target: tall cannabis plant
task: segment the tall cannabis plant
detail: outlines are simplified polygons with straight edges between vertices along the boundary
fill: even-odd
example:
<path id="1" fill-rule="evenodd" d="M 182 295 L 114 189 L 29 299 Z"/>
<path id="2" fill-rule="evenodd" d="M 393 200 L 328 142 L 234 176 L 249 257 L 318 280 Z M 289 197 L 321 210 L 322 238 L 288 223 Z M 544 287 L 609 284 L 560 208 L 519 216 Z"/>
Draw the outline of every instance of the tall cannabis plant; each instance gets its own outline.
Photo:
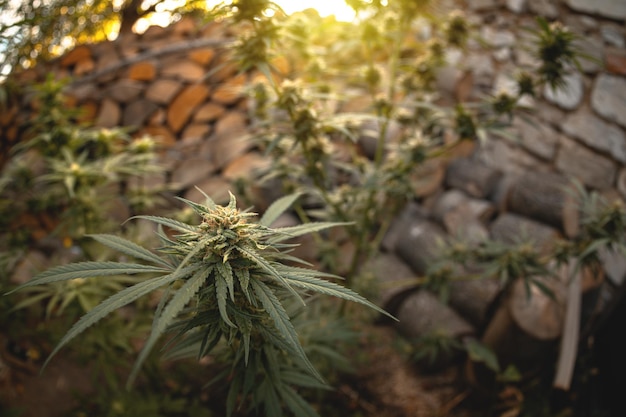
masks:
<path id="1" fill-rule="evenodd" d="M 279 228 L 270 228 L 275 219 L 297 199 L 298 195 L 285 196 L 272 204 L 257 223 L 251 221 L 257 214 L 238 209 L 235 198 L 232 194 L 228 206 L 216 205 L 208 195 L 203 205 L 180 198 L 202 219 L 199 225 L 192 225 L 168 218 L 152 216 L 136 216 L 159 224 L 159 235 L 162 245 L 156 253 L 120 237 L 101 234 L 92 236 L 96 241 L 143 262 L 83 262 L 56 267 L 40 274 L 13 291 L 36 285 L 94 277 L 105 279 L 121 274 L 130 275 L 145 274 L 145 279 L 116 293 L 88 312 L 70 329 L 50 355 L 46 363 L 63 347 L 89 327 L 114 311 L 158 289 L 165 289 L 155 315 L 151 331 L 129 377 L 129 385 L 134 381 L 141 366 L 162 335 L 171 331 L 173 337 L 168 343 L 180 351 L 195 347 L 198 358 L 207 355 L 221 342 L 233 352 L 233 381 L 227 402 L 228 414 L 233 412 L 239 394 L 252 397 L 251 403 L 256 406 L 263 404 L 269 415 L 279 415 L 283 403 L 298 415 L 314 415 L 314 411 L 290 385 L 299 383 L 309 386 L 322 384 L 323 380 L 305 354 L 287 309 L 294 301 L 303 305 L 308 294 L 321 293 L 360 303 L 382 312 L 379 308 L 351 290 L 331 281 L 338 277 L 297 265 L 303 262 L 287 253 L 293 245 L 285 242 L 294 237 L 332 227 L 334 223 L 322 222 Z M 172 230 L 167 234 L 162 226 Z"/>

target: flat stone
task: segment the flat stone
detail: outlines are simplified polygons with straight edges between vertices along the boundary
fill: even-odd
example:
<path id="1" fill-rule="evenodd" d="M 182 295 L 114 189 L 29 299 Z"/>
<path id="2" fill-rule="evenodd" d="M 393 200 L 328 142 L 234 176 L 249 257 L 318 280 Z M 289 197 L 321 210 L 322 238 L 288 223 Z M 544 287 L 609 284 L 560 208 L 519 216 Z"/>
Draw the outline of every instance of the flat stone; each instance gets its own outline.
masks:
<path id="1" fill-rule="evenodd" d="M 166 104 L 170 103 L 176 94 L 180 91 L 182 87 L 182 83 L 180 81 L 164 79 L 154 81 L 147 89 L 146 92 L 146 97 L 151 100 L 157 103 L 162 104 Z"/>
<path id="2" fill-rule="evenodd" d="M 547 84 L 544 89 L 544 97 L 551 102 L 566 110 L 573 110 L 581 103 L 584 93 L 584 89 L 582 76 L 578 73 L 572 73 L 564 76 L 564 86 L 554 89 Z"/>
<path id="3" fill-rule="evenodd" d="M 563 137 L 556 161 L 556 166 L 562 173 L 578 179 L 586 185 L 602 190 L 612 187 L 617 174 L 616 162 L 606 157 L 599 155 L 573 140 L 569 139 Z"/>
<path id="4" fill-rule="evenodd" d="M 543 251 L 550 249 L 554 243 L 561 236 L 556 229 L 545 224 L 510 212 L 506 212 L 499 215 L 491 224 L 489 229 L 492 238 L 498 241 L 509 244 L 515 244 L 521 241 L 529 241 Z"/>
<path id="5" fill-rule="evenodd" d="M 620 253 L 605 247 L 599 251 L 599 256 L 600 260 L 608 278 L 615 286 L 620 287 L 626 279 L 626 258 Z"/>
<path id="6" fill-rule="evenodd" d="M 558 10 L 556 6 L 554 1 L 550 0 L 528 0 L 528 6 L 531 12 L 544 17 L 551 18 L 555 18 L 559 16 Z"/>
<path id="7" fill-rule="evenodd" d="M 615 48 L 611 48 L 605 52 L 605 67 L 608 72 L 612 74 L 626 76 L 626 50 L 622 49 Z"/>
<path id="8" fill-rule="evenodd" d="M 525 11 L 527 4 L 527 0 L 507 0 L 506 3 L 507 8 L 511 11 L 515 13 L 521 13 Z"/>
<path id="9" fill-rule="evenodd" d="M 498 5 L 496 0 L 468 0 L 468 6 L 470 10 L 479 11 L 491 9 L 496 8 Z"/>
<path id="10" fill-rule="evenodd" d="M 208 137 L 212 129 L 211 125 L 204 123 L 194 123 L 187 126 L 183 131 L 181 135 L 181 139 L 184 140 L 196 138 L 200 139 Z"/>
<path id="11" fill-rule="evenodd" d="M 99 111 L 94 124 L 98 127 L 103 127 L 107 128 L 118 127 L 121 121 L 121 111 L 119 105 L 114 101 L 110 99 L 104 99 L 101 103 Z"/>
<path id="12" fill-rule="evenodd" d="M 128 73 L 128 78 L 135 80 L 142 81 L 149 81 L 153 80 L 156 76 L 157 71 L 155 63 L 150 61 L 145 61 L 134 64 L 129 68 Z"/>
<path id="13" fill-rule="evenodd" d="M 592 92 L 591 101 L 593 109 L 600 115 L 611 121 L 616 122 L 626 128 L 626 78 L 611 75 L 602 74 L 596 78 L 595 84 Z"/>
<path id="14" fill-rule="evenodd" d="M 592 58 L 588 59 L 583 58 L 579 59 L 581 68 L 584 73 L 593 73 L 598 72 L 601 68 L 602 63 L 604 59 L 604 45 L 601 38 L 594 36 L 585 36 L 575 42 L 575 47 L 579 49 L 582 54 Z"/>
<path id="15" fill-rule="evenodd" d="M 613 24 L 603 24 L 600 29 L 600 32 L 604 41 L 611 46 L 624 49 L 626 46 L 623 27 L 618 26 Z"/>
<path id="16" fill-rule="evenodd" d="M 209 102 L 199 107 L 196 111 L 193 117 L 194 121 L 201 122 L 210 122 L 216 120 L 222 116 L 226 111 L 225 107 L 217 103 Z"/>
<path id="17" fill-rule="evenodd" d="M 258 177 L 259 173 L 264 172 L 269 167 L 270 163 L 269 159 L 256 152 L 248 152 L 231 160 L 224 168 L 222 174 L 224 178 L 232 181 L 240 179 L 253 179 Z"/>
<path id="18" fill-rule="evenodd" d="M 618 176 L 617 185 L 617 189 L 620 193 L 623 198 L 626 199 L 626 167 L 625 167 L 623 168 L 622 168 Z"/>
<path id="19" fill-rule="evenodd" d="M 626 2 L 619 0 L 597 0 L 593 1 L 585 0 L 565 0 L 565 2 L 568 6 L 577 11 L 595 14 L 614 19 L 622 19 L 626 18 Z"/>
<path id="20" fill-rule="evenodd" d="M 365 279 L 372 279 L 376 294 L 371 298 L 373 302 L 390 313 L 395 314 L 399 306 L 401 295 L 416 287 L 416 283 L 411 280 L 415 278 L 415 274 L 407 264 L 394 254 L 381 252 L 374 256 L 363 265 L 362 270 L 362 274 L 366 275 Z"/>
<path id="21" fill-rule="evenodd" d="M 143 126 L 151 115 L 158 109 L 158 105 L 147 99 L 140 99 L 134 101 L 126 106 L 123 113 L 122 122 L 123 126 Z"/>
<path id="22" fill-rule="evenodd" d="M 524 118 L 519 117 L 514 120 L 513 125 L 519 134 L 521 145 L 530 152 L 546 160 L 552 160 L 556 152 L 559 134 L 553 128 L 545 124 L 533 117 L 530 121 Z"/>
<path id="23" fill-rule="evenodd" d="M 221 104 L 228 105 L 232 105 L 242 97 L 243 88 L 247 80 L 246 74 L 240 74 L 229 79 L 217 87 L 211 95 L 212 100 Z"/>
<path id="24" fill-rule="evenodd" d="M 199 82 L 205 77 L 206 71 L 203 67 L 195 62 L 186 60 L 184 61 L 179 61 L 166 66 L 161 71 L 161 76 L 174 78 L 176 79 L 193 82 Z"/>
<path id="25" fill-rule="evenodd" d="M 204 158 L 190 158 L 183 161 L 172 174 L 171 179 L 171 185 L 177 189 L 186 189 L 202 182 L 215 172 L 215 166 L 211 161 Z"/>
<path id="26" fill-rule="evenodd" d="M 398 310 L 397 317 L 399 321 L 398 326 L 401 333 L 409 339 L 416 339 L 422 336 L 431 335 L 434 333 L 441 334 L 453 338 L 461 338 L 475 334 L 475 329 L 451 308 L 440 301 L 437 296 L 428 291 L 423 290 L 419 290 L 410 295 L 404 301 Z"/>
<path id="27" fill-rule="evenodd" d="M 29 250 L 17 264 L 13 271 L 9 280 L 13 284 L 19 285 L 30 281 L 33 276 L 44 271 L 48 268 L 50 263 L 45 255 L 41 252 L 37 250 Z"/>
<path id="28" fill-rule="evenodd" d="M 142 134 L 146 134 L 154 138 L 160 146 L 170 146 L 176 143 L 176 139 L 172 132 L 165 126 L 145 126 L 141 131 Z"/>
<path id="29" fill-rule="evenodd" d="M 168 124 L 172 131 L 176 133 L 180 131 L 190 118 L 194 111 L 209 95 L 209 88 L 202 84 L 192 84 L 187 87 L 178 95 L 177 95 L 168 108 L 167 117 Z"/>
<path id="30" fill-rule="evenodd" d="M 200 49 L 194 50 L 189 53 L 189 58 L 193 61 L 203 66 L 209 65 L 215 56 L 215 50 L 210 48 L 204 48 Z"/>
<path id="31" fill-rule="evenodd" d="M 432 263 L 440 254 L 440 243 L 447 236 L 444 230 L 437 224 L 420 217 L 411 219 L 405 224 L 405 228 L 401 233 L 398 238 L 396 250 L 397 255 L 402 259 L 418 274 L 424 274 Z"/>
<path id="32" fill-rule="evenodd" d="M 587 109 L 583 108 L 575 113 L 568 115 L 563 124 L 563 131 L 571 137 L 578 139 L 590 147 L 609 154 L 614 158 L 622 163 L 626 164 L 626 136 L 623 131 L 616 126 L 608 123 L 596 116 Z"/>
<path id="33" fill-rule="evenodd" d="M 484 26 L 481 32 L 481 37 L 488 43 L 492 46 L 498 48 L 505 47 L 509 47 L 514 45 L 516 41 L 516 37 L 514 33 L 509 31 L 503 30 L 499 30 L 495 29 L 490 26 Z"/>
<path id="34" fill-rule="evenodd" d="M 219 170 L 227 166 L 231 161 L 247 152 L 252 147 L 252 143 L 243 136 L 228 134 L 214 134 L 211 138 L 203 144 L 200 152 L 204 155 L 209 155 L 212 161 Z"/>
<path id="35" fill-rule="evenodd" d="M 237 111 L 231 111 L 219 118 L 215 124 L 215 133 L 219 135 L 227 134 L 235 136 L 240 135 L 246 130 L 247 124 L 247 119 L 246 115 L 241 112 Z"/>
<path id="36" fill-rule="evenodd" d="M 135 80 L 127 79 L 121 79 L 111 85 L 107 90 L 108 96 L 120 103 L 126 103 L 136 99 L 144 90 L 145 87 L 144 84 Z"/>
<path id="37" fill-rule="evenodd" d="M 536 170 L 542 170 L 541 161 L 526 151 L 521 147 L 505 139 L 492 137 L 481 148 L 478 154 L 479 159 L 486 165 L 492 169 L 496 169 L 502 172 L 513 173 L 521 173 L 529 169 Z"/>
<path id="38" fill-rule="evenodd" d="M 79 45 L 66 54 L 62 57 L 60 62 L 61 66 L 65 67 L 75 65 L 82 61 L 87 60 L 91 60 L 92 54 L 90 47 L 86 45 Z"/>
<path id="39" fill-rule="evenodd" d="M 196 187 L 203 191 L 206 194 L 217 204 L 223 205 L 229 203 L 229 192 L 233 186 L 228 181 L 219 176 L 214 176 L 205 179 L 196 184 L 196 186 L 190 188 L 185 192 L 183 197 L 188 200 L 195 202 L 204 202 L 205 198 L 202 194 Z"/>

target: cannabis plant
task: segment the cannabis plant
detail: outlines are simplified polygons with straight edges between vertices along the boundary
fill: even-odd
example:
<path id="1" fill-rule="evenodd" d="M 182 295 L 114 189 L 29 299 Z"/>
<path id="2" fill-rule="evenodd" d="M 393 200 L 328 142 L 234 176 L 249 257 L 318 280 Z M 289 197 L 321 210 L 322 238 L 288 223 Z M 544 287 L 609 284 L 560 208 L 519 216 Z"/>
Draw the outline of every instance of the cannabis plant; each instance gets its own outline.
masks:
<path id="1" fill-rule="evenodd" d="M 182 199 L 202 220 L 197 226 L 167 218 L 154 216 L 135 216 L 159 224 L 158 236 L 162 245 L 154 252 L 120 237 L 102 234 L 92 235 L 95 240 L 141 262 L 97 262 L 89 261 L 56 267 L 40 274 L 14 291 L 38 285 L 96 277 L 102 281 L 121 274 L 146 276 L 143 280 L 116 293 L 85 314 L 67 333 L 52 352 L 46 363 L 63 347 L 89 327 L 114 311 L 158 289 L 162 291 L 150 333 L 129 376 L 128 385 L 132 384 L 148 355 L 166 332 L 172 335 L 167 345 L 179 352 L 193 347 L 198 358 L 208 355 L 219 344 L 226 345 L 233 356 L 231 385 L 227 400 L 228 415 L 232 413 L 239 398 L 247 399 L 253 407 L 263 406 L 268 415 L 279 415 L 283 403 L 297 415 L 314 415 L 314 411 L 291 385 L 296 384 L 310 386 L 322 384 L 323 380 L 306 355 L 289 315 L 295 303 L 303 305 L 310 294 L 320 293 L 363 304 L 381 312 L 379 308 L 351 290 L 334 282 L 338 277 L 305 267 L 301 261 L 288 253 L 292 246 L 287 240 L 307 233 L 324 230 L 337 224 L 325 222 L 312 223 L 280 228 L 270 227 L 279 215 L 296 201 L 298 195 L 284 196 L 269 207 L 257 223 L 252 221 L 256 214 L 239 208 L 232 193 L 227 207 L 218 205 L 209 197 L 201 204 Z"/>

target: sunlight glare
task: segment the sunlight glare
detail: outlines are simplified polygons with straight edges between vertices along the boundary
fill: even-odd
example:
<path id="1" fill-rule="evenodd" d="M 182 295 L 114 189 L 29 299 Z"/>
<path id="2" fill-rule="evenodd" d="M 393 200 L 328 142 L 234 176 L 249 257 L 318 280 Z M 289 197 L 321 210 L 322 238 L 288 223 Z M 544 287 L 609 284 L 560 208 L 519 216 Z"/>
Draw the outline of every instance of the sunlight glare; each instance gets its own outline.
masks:
<path id="1" fill-rule="evenodd" d="M 355 16 L 354 10 L 347 5 L 344 1 L 340 0 L 273 0 L 273 2 L 280 6 L 288 15 L 311 8 L 316 9 L 321 17 L 326 17 L 331 15 L 335 16 L 336 20 L 341 21 L 349 22 L 353 20 Z M 223 1 L 215 0 L 206 0 L 209 8 L 221 3 Z"/>

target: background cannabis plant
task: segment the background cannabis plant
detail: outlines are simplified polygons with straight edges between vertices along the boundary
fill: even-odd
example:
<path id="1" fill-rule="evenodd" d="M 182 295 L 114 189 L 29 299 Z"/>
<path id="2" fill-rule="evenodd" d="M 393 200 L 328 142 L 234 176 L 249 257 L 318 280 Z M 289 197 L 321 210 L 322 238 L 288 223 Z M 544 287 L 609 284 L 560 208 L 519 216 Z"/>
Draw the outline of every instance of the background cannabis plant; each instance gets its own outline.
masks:
<path id="1" fill-rule="evenodd" d="M 291 385 L 322 386 L 323 380 L 308 358 L 290 318 L 310 293 L 321 293 L 360 303 L 382 312 L 379 308 L 354 292 L 329 280 L 339 277 L 297 265 L 303 262 L 287 253 L 293 245 L 285 242 L 294 237 L 332 227 L 336 223 L 322 222 L 273 229 L 269 225 L 297 199 L 298 195 L 285 196 L 272 204 L 256 224 L 250 220 L 257 215 L 238 208 L 233 194 L 227 206 L 216 205 L 208 195 L 204 205 L 180 198 L 202 218 L 200 225 L 191 225 L 172 219 L 153 216 L 136 216 L 159 224 L 159 235 L 162 245 L 155 253 L 121 237 L 102 234 L 91 236 L 98 242 L 145 262 L 83 262 L 56 267 L 44 272 L 16 289 L 57 282 L 96 277 L 105 280 L 111 276 L 145 274 L 147 278 L 116 293 L 85 314 L 65 335 L 51 354 L 48 361 L 65 345 L 89 327 L 114 311 L 158 289 L 164 289 L 155 316 L 150 333 L 129 377 L 128 385 L 133 383 L 142 364 L 161 336 L 168 331 L 174 335 L 167 344 L 179 351 L 194 348 L 198 358 L 207 355 L 220 343 L 232 352 L 232 368 L 228 373 L 237 376 L 232 380 L 227 402 L 228 415 L 233 412 L 238 399 L 249 397 L 251 406 L 263 405 L 268 415 L 280 415 L 282 403 L 298 415 L 316 415 L 314 411 Z M 173 231 L 166 234 L 163 226 Z"/>

